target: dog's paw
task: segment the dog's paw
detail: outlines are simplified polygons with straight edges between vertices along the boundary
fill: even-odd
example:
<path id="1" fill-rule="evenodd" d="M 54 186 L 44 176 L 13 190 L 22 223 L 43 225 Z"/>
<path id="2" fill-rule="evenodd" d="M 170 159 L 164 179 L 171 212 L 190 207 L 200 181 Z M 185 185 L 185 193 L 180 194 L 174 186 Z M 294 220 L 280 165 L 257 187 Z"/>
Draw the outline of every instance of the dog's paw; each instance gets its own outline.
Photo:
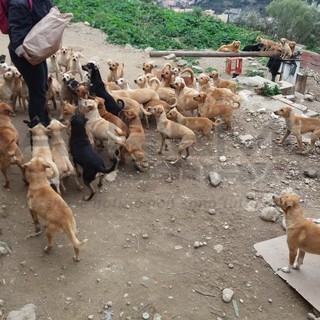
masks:
<path id="1" fill-rule="evenodd" d="M 300 270 L 300 264 L 296 263 L 293 267 L 293 269 L 298 270 Z"/>
<path id="2" fill-rule="evenodd" d="M 291 269 L 291 268 L 292 267 L 289 266 L 281 268 L 281 271 L 285 273 L 290 273 Z"/>
<path id="3" fill-rule="evenodd" d="M 73 256 L 74 263 L 75 262 L 79 262 L 80 260 L 80 258 L 75 256 Z"/>
<path id="4" fill-rule="evenodd" d="M 44 248 L 44 252 L 48 254 L 52 248 L 51 246 L 47 246 Z"/>

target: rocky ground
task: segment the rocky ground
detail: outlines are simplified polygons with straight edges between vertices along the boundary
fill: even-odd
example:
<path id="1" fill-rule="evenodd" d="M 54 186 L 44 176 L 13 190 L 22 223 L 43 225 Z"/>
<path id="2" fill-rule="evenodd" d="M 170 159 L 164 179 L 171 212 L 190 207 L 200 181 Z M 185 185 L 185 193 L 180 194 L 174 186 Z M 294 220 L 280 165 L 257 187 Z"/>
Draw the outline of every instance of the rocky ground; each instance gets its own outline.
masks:
<path id="1" fill-rule="evenodd" d="M 263 258 L 256 254 L 253 244 L 286 234 L 281 225 L 282 213 L 276 210 L 276 222 L 268 222 L 259 218 L 262 210 L 272 205 L 271 196 L 290 189 L 301 196 L 306 215 L 319 219 L 319 153 L 303 156 L 296 154 L 295 138 L 291 137 L 285 147 L 274 143 L 284 135 L 284 121 L 272 117 L 272 112 L 282 105 L 281 101 L 256 95 L 253 87 L 242 86 L 239 90 L 246 90 L 249 99 L 234 113 L 233 128 L 229 133 L 219 127 L 210 139 L 199 139 L 197 145 L 201 152 L 192 150 L 189 159 L 173 166 L 167 160 L 175 157 L 177 146 L 173 141 L 169 145 L 169 151 L 159 156 L 160 136 L 155 130 L 155 121 L 151 120 L 151 127 L 146 130 L 145 154 L 150 168 L 142 173 L 136 171 L 131 163 L 121 167 L 113 181 L 104 180 L 104 185 L 90 202 L 85 202 L 71 180 L 67 182 L 67 192 L 62 196 L 73 210 L 79 231 L 77 236 L 90 239 L 81 252 L 81 263 L 72 262 L 72 248 L 64 235 L 57 235 L 54 240 L 56 245 L 49 255 L 42 252 L 46 242 L 44 235 L 33 238 L 26 237 L 34 231 L 26 201 L 27 187 L 22 183 L 17 167 L 10 168 L 11 188 L 0 192 L 0 239 L 3 250 L 0 254 L 0 318 L 5 319 L 10 312 L 26 306 L 29 315 L 26 319 L 52 320 L 77 319 L 162 319 L 204 320 L 213 319 L 306 319 L 309 312 L 315 312 L 311 305 L 273 271 Z M 106 43 L 104 33 L 77 22 L 66 29 L 64 43 L 83 53 L 83 61 L 96 60 L 101 67 L 101 72 L 106 78 L 107 72 L 106 60 L 112 58 L 125 63 L 125 76 L 131 81 L 142 72 L 142 62 L 149 60 L 148 53 L 128 47 L 119 47 Z M 20 129 L 21 147 L 26 159 L 30 159 L 30 146 L 26 128 L 22 121 L 26 117 L 20 109 L 12 122 Z M 200 58 L 199 65 L 205 71 L 209 66 L 224 72 L 225 59 Z M 223 301 L 222 293 L 225 288 L 231 289 L 238 308 L 239 318 L 235 313 L 234 305 Z M 296 95 L 296 101 L 319 113 L 318 101 L 305 101 L 303 95 Z M 317 84 L 308 79 L 307 87 L 310 92 L 320 91 Z M 259 61 L 244 59 L 244 74 L 251 63 L 263 66 Z M 7 38 L 0 34 L 1 53 L 5 53 Z M 219 180 L 216 188 L 210 183 L 209 176 L 215 173 Z M 154 58 L 160 67 L 167 61 L 162 58 Z M 11 314 L 10 319 L 19 319 Z"/>

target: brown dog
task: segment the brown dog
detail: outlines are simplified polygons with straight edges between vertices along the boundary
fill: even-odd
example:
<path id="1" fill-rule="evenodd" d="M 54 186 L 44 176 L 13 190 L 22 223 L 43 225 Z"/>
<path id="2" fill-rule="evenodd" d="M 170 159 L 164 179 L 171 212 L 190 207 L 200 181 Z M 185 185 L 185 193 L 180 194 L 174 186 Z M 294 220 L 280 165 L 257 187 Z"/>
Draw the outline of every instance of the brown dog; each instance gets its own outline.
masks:
<path id="1" fill-rule="evenodd" d="M 226 88 L 230 89 L 233 93 L 236 93 L 237 88 L 237 84 L 235 81 L 227 79 L 222 79 L 220 76 L 218 71 L 217 70 L 213 70 L 209 76 L 209 77 L 213 79 L 214 85 L 215 87 L 220 88 Z"/>
<path id="2" fill-rule="evenodd" d="M 284 211 L 286 224 L 287 243 L 289 250 L 289 265 L 280 269 L 284 272 L 289 273 L 292 268 L 299 270 L 301 265 L 303 264 L 304 257 L 306 252 L 314 254 L 320 254 L 320 227 L 310 220 L 305 217 L 302 209 L 299 203 L 300 197 L 296 195 L 287 193 L 280 196 L 273 196 L 274 203 Z M 298 254 L 297 262 L 295 263 L 297 252 Z"/>
<path id="3" fill-rule="evenodd" d="M 79 249 L 86 243 L 87 239 L 80 242 L 75 235 L 76 231 L 76 223 L 70 208 L 59 194 L 58 194 L 51 188 L 46 175 L 46 169 L 51 167 L 41 158 L 35 157 L 22 166 L 26 169 L 26 177 L 29 183 L 29 187 L 27 197 L 28 206 L 35 226 L 35 232 L 40 234 L 40 224 L 38 219 L 38 215 L 45 220 L 46 232 L 48 243 L 44 250 L 48 254 L 52 248 L 52 239 L 55 233 L 64 231 L 74 247 L 75 255 L 73 259 L 77 262 L 80 261 L 79 254 Z"/>
<path id="4" fill-rule="evenodd" d="M 198 110 L 201 117 L 206 117 L 210 119 L 214 119 L 219 116 L 223 117 L 224 120 L 226 124 L 226 130 L 232 129 L 231 128 L 231 120 L 234 110 L 239 108 L 239 106 L 237 107 L 232 107 L 231 105 L 225 104 L 216 104 L 216 100 L 211 97 L 204 92 L 200 92 L 198 95 L 194 96 L 194 100 L 197 101 L 197 102 L 199 106 Z"/>
<path id="5" fill-rule="evenodd" d="M 197 83 L 198 82 L 199 86 L 199 90 L 206 93 L 208 95 L 215 99 L 217 104 L 236 104 L 240 106 L 242 101 L 242 97 L 238 94 L 234 94 L 230 89 L 226 88 L 218 88 L 210 84 L 210 76 L 204 73 L 200 73 L 196 78 Z"/>
<path id="6" fill-rule="evenodd" d="M 145 142 L 145 135 L 138 112 L 133 109 L 126 110 L 126 109 L 122 111 L 125 117 L 129 123 L 129 133 L 127 138 L 125 142 L 119 142 L 119 144 L 123 146 L 122 153 L 124 163 L 129 153 L 135 162 L 135 167 L 140 171 L 145 171 L 148 166 L 147 162 L 146 162 L 143 150 L 143 146 Z"/>
<path id="7" fill-rule="evenodd" d="M 209 137 L 211 130 L 218 124 L 222 122 L 217 120 L 214 122 L 209 119 L 210 118 L 204 117 L 186 117 L 181 114 L 176 108 L 172 108 L 167 114 L 168 119 L 173 120 L 178 123 L 182 124 L 194 131 L 198 131 L 201 133 L 201 137 L 205 135 L 205 136 Z"/>
<path id="8" fill-rule="evenodd" d="M 286 122 L 286 132 L 284 136 L 281 141 L 282 145 L 292 132 L 296 137 L 299 148 L 299 153 L 307 154 L 315 149 L 315 144 L 316 140 L 320 138 L 320 118 L 313 118 L 300 116 L 296 116 L 293 111 L 291 107 L 287 106 L 283 106 L 278 110 L 273 113 L 284 118 Z M 309 133 L 307 132 L 312 132 L 311 137 L 311 141 L 310 148 L 303 152 L 302 134 Z"/>
<path id="9" fill-rule="evenodd" d="M 219 47 L 217 51 L 226 52 L 233 52 L 238 53 L 240 50 L 241 42 L 239 41 L 233 41 L 231 44 L 223 45 Z"/>
<path id="10" fill-rule="evenodd" d="M 190 129 L 185 126 L 167 119 L 164 109 L 161 105 L 158 105 L 154 107 L 148 107 L 148 111 L 155 115 L 157 124 L 157 130 L 161 135 L 161 144 L 160 149 L 158 153 L 162 154 L 163 147 L 165 144 L 165 150 L 168 150 L 167 146 L 165 143 L 165 139 L 169 138 L 170 139 L 179 139 L 180 143 L 178 149 L 178 158 L 170 163 L 174 164 L 182 159 L 186 159 L 189 155 L 189 147 L 192 146 L 195 150 L 196 137 L 194 132 Z M 185 149 L 187 155 L 183 158 L 182 153 Z"/>
<path id="11" fill-rule="evenodd" d="M 11 164 L 17 164 L 22 172 L 23 178 L 25 181 L 24 174 L 24 170 L 22 169 L 23 157 L 22 153 L 19 147 L 18 142 L 19 137 L 18 132 L 12 124 L 9 116 L 14 114 L 13 109 L 6 103 L 0 103 L 0 167 L 1 171 L 4 176 L 5 180 L 3 187 L 8 188 L 10 187 L 10 183 L 8 177 L 7 171 Z"/>
<path id="12" fill-rule="evenodd" d="M 122 78 L 124 75 L 124 64 L 111 59 L 107 59 L 107 64 L 109 68 L 109 73 L 107 79 L 108 82 L 114 82 L 120 78 Z"/>
<path id="13" fill-rule="evenodd" d="M 263 51 L 276 50 L 274 49 L 279 48 L 279 43 L 276 42 L 272 40 L 263 38 L 262 37 L 258 37 L 257 36 L 256 41 L 263 44 Z"/>

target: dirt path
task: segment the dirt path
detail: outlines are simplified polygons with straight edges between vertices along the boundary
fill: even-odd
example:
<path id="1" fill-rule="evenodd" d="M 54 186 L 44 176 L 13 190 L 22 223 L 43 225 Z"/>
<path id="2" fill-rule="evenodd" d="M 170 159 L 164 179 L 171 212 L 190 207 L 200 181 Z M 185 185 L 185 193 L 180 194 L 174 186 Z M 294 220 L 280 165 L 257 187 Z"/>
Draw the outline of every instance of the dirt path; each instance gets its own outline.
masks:
<path id="1" fill-rule="evenodd" d="M 177 147 L 175 143 L 169 143 L 169 151 L 159 156 L 160 138 L 153 121 L 146 133 L 145 153 L 150 166 L 147 172 L 137 173 L 131 163 L 120 167 L 115 180 L 104 185 L 90 202 L 82 201 L 83 193 L 77 192 L 72 180 L 68 181 L 64 198 L 73 210 L 79 230 L 78 237 L 90 239 L 81 252 L 81 263 L 72 262 L 72 248 L 63 234 L 54 239 L 56 245 L 49 255 L 42 253 L 46 242 L 44 235 L 26 239 L 33 229 L 26 202 L 27 187 L 23 185 L 17 167 L 10 168 L 11 190 L 2 189 L 0 195 L 0 241 L 7 242 L 14 253 L 0 256 L 0 297 L 3 301 L 2 312 L 4 316 L 28 303 L 37 305 L 37 319 L 69 320 L 84 319 L 141 319 L 146 311 L 152 319 L 206 320 L 211 319 L 289 319 L 296 320 L 305 319 L 312 308 L 298 293 L 276 275 L 264 260 L 256 255 L 253 244 L 285 234 L 281 224 L 281 217 L 275 222 L 266 222 L 259 218 L 260 211 L 271 203 L 271 195 L 290 188 L 304 199 L 303 205 L 308 216 L 319 217 L 319 178 L 307 178 L 304 173 L 305 169 L 319 168 L 319 154 L 302 157 L 294 152 L 294 138 L 289 139 L 291 143 L 284 147 L 276 145 L 274 140 L 284 134 L 284 123 L 272 118 L 271 114 L 281 103 L 252 94 L 244 106 L 235 113 L 232 132 L 226 132 L 221 128 L 214 133 L 212 140 L 198 140 L 198 146 L 202 152 L 191 151 L 191 157 L 174 167 L 166 160 L 175 156 Z M 140 50 L 106 44 L 104 34 L 83 24 L 74 24 L 66 30 L 64 44 L 82 52 L 85 57 L 82 61 L 93 60 L 98 61 L 103 75 L 107 75 L 106 60 L 112 58 L 125 63 L 125 76 L 131 81 L 142 72 L 142 63 L 149 59 L 148 54 Z M 21 123 L 26 116 L 20 110 L 13 121 L 21 133 L 21 147 L 26 159 L 30 159 L 30 148 L 26 127 Z M 232 288 L 241 316 L 236 317 L 231 303 L 222 302 L 221 291 L 225 288 Z M 205 70 L 210 65 L 224 71 L 224 62 L 218 59 L 200 59 L 200 66 Z M 222 178 L 221 184 L 215 188 L 208 181 L 209 172 L 218 172 Z M 5 54 L 7 38 L 0 34 L 0 51 Z M 248 143 L 242 144 L 239 138 L 244 135 L 252 135 Z M 194 248 L 195 240 L 207 244 L 199 248 Z M 166 61 L 162 58 L 156 58 L 159 67 Z M 108 301 L 112 301 L 112 306 L 105 308 Z"/>

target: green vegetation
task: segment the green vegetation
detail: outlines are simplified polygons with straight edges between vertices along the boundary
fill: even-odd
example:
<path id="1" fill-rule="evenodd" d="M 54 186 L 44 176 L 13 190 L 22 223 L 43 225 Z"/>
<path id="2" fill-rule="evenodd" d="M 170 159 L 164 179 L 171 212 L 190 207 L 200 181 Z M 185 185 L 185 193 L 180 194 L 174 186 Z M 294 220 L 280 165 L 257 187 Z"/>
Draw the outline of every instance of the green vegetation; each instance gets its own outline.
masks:
<path id="1" fill-rule="evenodd" d="M 277 85 L 271 86 L 266 82 L 265 82 L 262 87 L 262 92 L 264 96 L 272 96 L 276 95 L 281 94 L 281 90 L 279 86 Z"/>
<path id="2" fill-rule="evenodd" d="M 140 0 L 59 0 L 54 0 L 55 4 L 59 7 L 62 12 L 71 12 L 75 15 L 73 21 L 87 21 L 94 27 L 102 30 L 107 33 L 109 42 L 122 45 L 126 44 L 130 44 L 135 47 L 144 49 L 150 46 L 157 50 L 167 50 L 182 49 L 186 50 L 217 49 L 220 45 L 230 43 L 235 40 L 240 40 L 243 45 L 250 43 L 255 39 L 259 32 L 248 29 L 240 28 L 232 24 L 226 24 L 219 20 L 205 14 L 198 8 L 189 13 L 180 13 Z"/>

